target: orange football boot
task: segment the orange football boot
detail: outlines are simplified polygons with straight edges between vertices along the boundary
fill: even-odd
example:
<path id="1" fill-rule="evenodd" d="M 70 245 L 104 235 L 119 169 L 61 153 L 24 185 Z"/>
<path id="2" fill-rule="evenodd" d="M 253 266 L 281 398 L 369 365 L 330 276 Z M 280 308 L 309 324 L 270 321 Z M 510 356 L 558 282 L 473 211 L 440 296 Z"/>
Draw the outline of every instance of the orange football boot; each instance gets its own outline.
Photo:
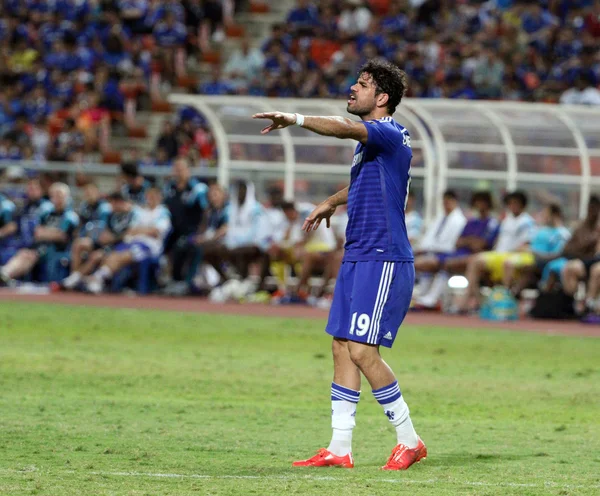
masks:
<path id="1" fill-rule="evenodd" d="M 394 449 L 386 464 L 382 469 L 385 470 L 407 470 L 412 465 L 427 457 L 427 451 L 426 447 L 420 438 L 417 447 L 413 449 L 408 448 L 406 445 L 398 444 Z"/>
<path id="2" fill-rule="evenodd" d="M 344 468 L 354 468 L 354 461 L 351 453 L 344 456 L 337 456 L 327 450 L 328 449 L 321 448 L 316 455 L 309 459 L 293 462 L 292 467 L 321 467 L 338 466 Z"/>

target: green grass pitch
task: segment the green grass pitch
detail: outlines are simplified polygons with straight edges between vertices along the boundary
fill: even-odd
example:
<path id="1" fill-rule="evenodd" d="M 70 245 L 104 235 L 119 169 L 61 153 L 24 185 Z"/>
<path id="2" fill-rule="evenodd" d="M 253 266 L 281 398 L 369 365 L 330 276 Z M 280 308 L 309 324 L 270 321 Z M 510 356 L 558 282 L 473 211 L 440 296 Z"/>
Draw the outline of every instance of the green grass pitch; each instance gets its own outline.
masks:
<path id="1" fill-rule="evenodd" d="M 364 381 L 354 440 L 355 469 L 291 469 L 293 459 L 309 456 L 329 442 L 331 359 L 322 321 L 108 309 L 0 302 L 0 494 L 13 495 L 306 495 L 599 495 L 600 487 L 600 339 L 559 337 L 512 332 L 406 327 L 401 330 L 394 349 L 383 354 L 396 371 L 416 427 L 429 448 L 428 459 L 404 473 L 379 471 L 395 443 L 393 431 Z"/>

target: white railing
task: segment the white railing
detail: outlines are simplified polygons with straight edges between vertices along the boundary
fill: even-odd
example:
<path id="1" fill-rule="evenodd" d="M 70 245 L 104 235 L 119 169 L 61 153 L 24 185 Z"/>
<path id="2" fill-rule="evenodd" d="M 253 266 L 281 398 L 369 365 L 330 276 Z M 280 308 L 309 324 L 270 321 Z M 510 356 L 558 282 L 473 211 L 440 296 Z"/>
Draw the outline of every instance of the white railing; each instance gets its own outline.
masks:
<path id="1" fill-rule="evenodd" d="M 600 112 L 592 108 L 507 102 L 478 102 L 438 99 L 405 99 L 394 117 L 409 129 L 415 157 L 412 170 L 418 190 L 422 190 L 425 217 L 429 221 L 441 207 L 441 193 L 449 187 L 467 191 L 486 186 L 498 194 L 518 188 L 529 192 L 535 204 L 550 200 L 559 201 L 572 217 L 583 216 L 592 190 L 600 185 Z M 205 115 L 215 135 L 219 152 L 218 175 L 220 183 L 227 184 L 231 175 L 251 172 L 284 179 L 285 195 L 293 199 L 298 178 L 332 183 L 347 180 L 355 142 L 317 136 L 295 126 L 267 136 L 259 135 L 264 122 L 252 121 L 251 115 L 257 112 L 277 110 L 317 115 L 346 115 L 344 101 L 325 99 L 286 99 L 227 96 L 206 96 L 175 94 L 168 99 L 174 104 L 193 106 Z"/>
<path id="2" fill-rule="evenodd" d="M 441 194 L 448 186 L 457 190 L 465 200 L 473 189 L 487 188 L 499 195 L 505 191 L 517 188 L 525 190 L 536 205 L 549 200 L 559 201 L 570 219 L 584 216 L 590 193 L 600 190 L 600 111 L 590 108 L 506 102 L 474 102 L 455 100 L 433 100 L 405 99 L 394 117 L 410 130 L 413 150 L 412 186 L 423 199 L 423 210 L 426 220 L 431 220 L 441 206 Z M 218 168 L 201 167 L 193 170 L 194 175 L 216 178 L 226 186 L 232 176 L 263 182 L 281 179 L 288 199 L 306 195 L 300 188 L 299 179 L 312 185 L 311 200 L 315 201 L 348 180 L 355 142 L 319 136 L 295 126 L 265 136 L 259 135 L 264 122 L 252 121 L 251 114 L 271 110 L 293 111 L 316 115 L 345 115 L 345 103 L 339 100 L 277 99 L 254 97 L 171 95 L 171 103 L 193 106 L 203 113 L 215 136 L 218 150 Z M 66 173 L 70 183 L 75 184 L 76 174 L 82 173 L 103 178 L 109 187 L 119 171 L 118 165 L 45 162 L 14 162 L 0 162 L 0 170 L 14 164 L 37 171 L 54 171 Z M 170 175 L 169 167 L 142 167 L 143 175 L 160 177 Z"/>

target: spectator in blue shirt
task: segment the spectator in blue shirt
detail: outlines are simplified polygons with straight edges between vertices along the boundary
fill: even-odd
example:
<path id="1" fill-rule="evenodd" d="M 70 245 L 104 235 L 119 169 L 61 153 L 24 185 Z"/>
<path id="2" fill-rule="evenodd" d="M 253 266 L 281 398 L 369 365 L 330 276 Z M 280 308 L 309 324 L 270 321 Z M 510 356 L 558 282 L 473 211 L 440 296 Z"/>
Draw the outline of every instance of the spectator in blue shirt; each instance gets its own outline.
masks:
<path id="1" fill-rule="evenodd" d="M 164 21 L 158 23 L 155 27 L 153 31 L 154 38 L 156 39 L 158 46 L 165 48 L 173 48 L 184 45 L 187 37 L 187 31 L 185 25 L 181 22 L 177 21 L 175 16 L 171 11 L 167 11 Z"/>
<path id="2" fill-rule="evenodd" d="M 214 67 L 212 71 L 211 79 L 206 82 L 201 84 L 198 90 L 199 94 L 212 95 L 224 95 L 230 93 L 232 89 L 230 85 L 225 81 L 223 81 L 221 75 L 221 71 L 219 67 Z"/>
<path id="3" fill-rule="evenodd" d="M 297 7 L 292 10 L 288 15 L 286 21 L 293 31 L 306 30 L 318 26 L 319 22 L 319 17 L 317 8 L 312 3 L 310 0 L 297 0 Z"/>

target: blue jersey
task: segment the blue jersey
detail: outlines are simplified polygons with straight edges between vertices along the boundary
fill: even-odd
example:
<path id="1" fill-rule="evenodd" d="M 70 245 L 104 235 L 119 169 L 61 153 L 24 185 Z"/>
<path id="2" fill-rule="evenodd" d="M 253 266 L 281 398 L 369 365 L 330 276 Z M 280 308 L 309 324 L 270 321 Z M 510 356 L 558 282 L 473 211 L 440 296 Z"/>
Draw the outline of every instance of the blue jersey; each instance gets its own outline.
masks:
<path id="1" fill-rule="evenodd" d="M 368 132 L 367 144 L 357 144 L 353 160 L 348 197 L 348 220 L 344 260 L 353 262 L 360 261 L 413 261 L 413 254 L 408 238 L 405 222 L 405 205 L 410 182 L 410 168 L 412 153 L 408 131 L 388 116 L 381 119 L 364 122 Z"/>
<path id="2" fill-rule="evenodd" d="M 0 194 L 0 228 L 4 227 L 14 221 L 15 210 L 16 208 L 14 203 L 4 196 L 5 195 Z"/>

